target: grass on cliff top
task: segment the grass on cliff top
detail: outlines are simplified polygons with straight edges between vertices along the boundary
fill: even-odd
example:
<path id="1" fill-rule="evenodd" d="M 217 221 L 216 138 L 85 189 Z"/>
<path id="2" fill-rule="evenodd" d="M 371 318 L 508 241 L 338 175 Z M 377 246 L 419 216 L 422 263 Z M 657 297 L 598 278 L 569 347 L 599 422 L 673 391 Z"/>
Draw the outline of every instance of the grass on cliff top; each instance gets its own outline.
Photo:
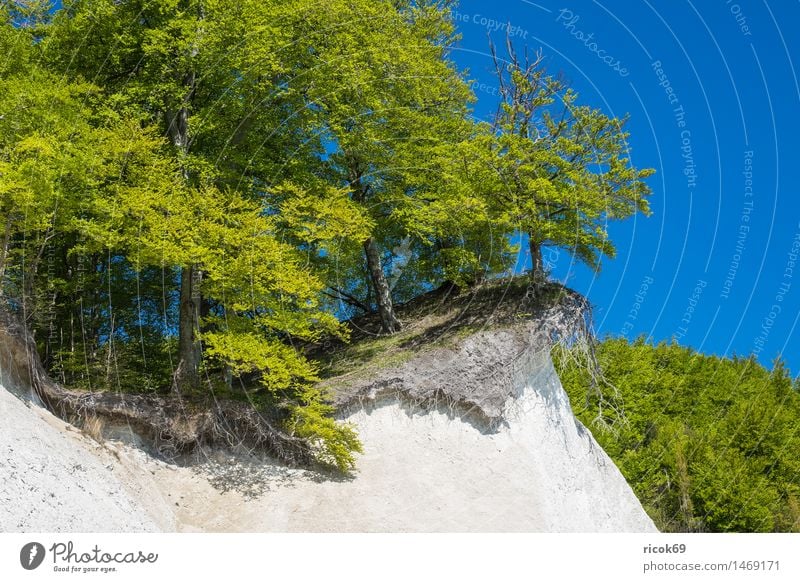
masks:
<path id="1" fill-rule="evenodd" d="M 408 303 L 396 306 L 396 313 L 402 324 L 402 330 L 392 335 L 383 335 L 380 331 L 380 320 L 376 314 L 359 317 L 347 322 L 350 332 L 350 342 L 330 341 L 313 346 L 308 354 L 319 363 L 323 380 L 339 378 L 344 381 L 362 377 L 374 371 L 398 366 L 427 350 L 455 345 L 462 339 L 482 330 L 511 325 L 530 318 L 537 312 L 555 304 L 564 292 L 563 286 L 553 283 L 546 285 L 535 302 L 531 300 L 530 281 L 526 276 L 521 276 L 487 282 L 477 287 L 464 290 L 449 284 L 416 298 Z"/>

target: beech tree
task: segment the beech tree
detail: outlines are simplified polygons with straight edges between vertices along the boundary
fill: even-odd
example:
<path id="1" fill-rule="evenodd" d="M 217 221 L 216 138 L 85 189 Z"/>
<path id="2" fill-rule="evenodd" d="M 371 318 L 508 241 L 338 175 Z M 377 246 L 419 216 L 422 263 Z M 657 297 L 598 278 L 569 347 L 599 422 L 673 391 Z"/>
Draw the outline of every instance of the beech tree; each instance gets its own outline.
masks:
<path id="1" fill-rule="evenodd" d="M 578 95 L 563 79 L 550 76 L 542 65 L 542 54 L 520 57 L 508 39 L 507 45 L 508 59 L 500 59 L 492 46 L 500 92 L 500 103 L 492 128 L 493 138 L 483 140 L 491 152 L 488 163 L 496 173 L 496 182 L 490 195 L 499 221 L 505 222 L 527 235 L 532 265 L 531 275 L 535 282 L 545 278 L 541 247 L 549 245 L 567 248 L 588 265 L 597 267 L 602 256 L 614 257 L 616 249 L 607 234 L 608 221 L 627 218 L 638 212 L 649 214 L 647 198 L 651 191 L 644 180 L 655 171 L 632 166 L 625 125 L 627 120 L 610 117 L 601 111 L 578 103 Z"/>
<path id="2" fill-rule="evenodd" d="M 433 173 L 436 161 L 448 144 L 455 144 L 468 130 L 466 115 L 471 96 L 467 84 L 447 58 L 447 51 L 454 34 L 446 9 L 440 2 L 336 1 L 326 3 L 326 10 L 310 13 L 305 32 L 311 39 L 315 57 L 304 91 L 311 107 L 318 112 L 318 125 L 326 146 L 327 169 L 334 183 L 347 187 L 351 199 L 371 221 L 372 229 L 361 243 L 360 255 L 365 266 L 371 293 L 357 302 L 362 305 L 374 301 L 384 334 L 396 332 L 401 326 L 395 313 L 387 269 L 391 268 L 392 248 L 401 247 L 404 237 L 421 235 L 415 223 L 422 216 L 436 213 L 419 182 Z"/>
<path id="3" fill-rule="evenodd" d="M 134 0 L 123 2 L 107 0 L 73 0 L 57 13 L 45 39 L 45 50 L 53 64 L 92 79 L 106 91 L 109 99 L 146 112 L 144 122 L 157 124 L 172 143 L 172 154 L 186 187 L 203 192 L 209 206 L 224 189 L 233 189 L 246 199 L 261 200 L 264 212 L 272 212 L 280 197 L 273 195 L 273 188 L 312 176 L 312 161 L 303 157 L 317 151 L 301 129 L 307 118 L 302 100 L 287 87 L 287 81 L 301 65 L 302 53 L 291 35 L 297 32 L 291 24 L 304 3 L 246 1 L 237 3 L 202 0 Z M 180 304 L 178 358 L 175 386 L 197 387 L 200 381 L 201 335 L 208 325 L 201 323 L 213 307 L 204 293 L 208 272 L 201 263 L 183 262 L 180 266 Z M 290 191 L 305 192 L 309 184 L 303 183 Z M 288 163 L 283 153 L 292 151 L 294 159 Z M 338 214 L 345 220 L 346 207 Z"/>
<path id="4" fill-rule="evenodd" d="M 120 254 L 137 272 L 150 266 L 179 270 L 178 361 L 171 386 L 187 394 L 199 389 L 202 381 L 213 389 L 215 382 L 208 374 L 221 369 L 227 377 L 255 374 L 276 405 L 288 408 L 287 427 L 315 445 L 321 459 L 347 468 L 359 445 L 351 429 L 333 422 L 324 394 L 312 386 L 318 379 L 315 367 L 288 340 L 314 341 L 324 334 L 342 335 L 342 327 L 333 315 L 322 310 L 319 300 L 323 284 L 303 258 L 302 249 L 282 241 L 308 239 L 324 246 L 327 237 L 364 239 L 368 222 L 345 198 L 332 213 L 319 212 L 339 195 L 314 173 L 317 145 L 303 130 L 305 103 L 288 88 L 286 81 L 301 65 L 305 49 L 292 44 L 294 7 L 279 3 L 178 2 L 81 0 L 67 3 L 44 30 L 38 47 L 51 67 L 94 80 L 108 104 L 125 119 L 132 119 L 126 130 L 137 139 L 117 144 L 107 153 L 130 184 L 123 188 L 109 180 L 87 200 L 87 212 L 78 222 L 83 240 L 72 252 Z"/>

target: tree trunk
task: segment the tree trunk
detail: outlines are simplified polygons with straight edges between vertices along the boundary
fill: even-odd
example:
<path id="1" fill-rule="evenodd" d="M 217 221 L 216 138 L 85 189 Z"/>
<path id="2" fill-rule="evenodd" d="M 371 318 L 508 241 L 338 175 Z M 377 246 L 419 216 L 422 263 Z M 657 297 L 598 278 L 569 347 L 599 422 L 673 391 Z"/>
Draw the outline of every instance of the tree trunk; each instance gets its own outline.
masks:
<path id="1" fill-rule="evenodd" d="M 9 253 L 11 236 L 12 216 L 10 212 L 9 213 L 6 222 L 2 244 L 0 247 L 0 296 L 2 296 Z"/>
<path id="2" fill-rule="evenodd" d="M 180 309 L 179 326 L 179 360 L 173 384 L 173 390 L 189 389 L 196 388 L 200 382 L 199 370 L 201 358 L 201 346 L 198 338 L 199 326 L 199 307 L 200 303 L 198 271 L 193 267 L 184 267 L 181 272 Z"/>
<path id="3" fill-rule="evenodd" d="M 391 296 L 390 288 L 385 276 L 380 258 L 379 250 L 374 238 L 371 237 L 364 242 L 364 247 L 371 280 L 376 296 L 376 300 L 381 321 L 381 326 L 384 333 L 391 334 L 401 330 L 401 325 L 394 312 Z"/>
<path id="4" fill-rule="evenodd" d="M 531 259 L 531 264 L 530 275 L 533 283 L 537 286 L 543 284 L 546 280 L 546 276 L 542 254 L 541 242 L 537 241 L 529 232 L 529 248 Z"/>
<path id="5" fill-rule="evenodd" d="M 392 334 L 400 330 L 401 325 L 395 314 L 391 297 L 391 289 L 385 276 L 377 243 L 373 237 L 369 237 L 363 244 L 368 268 L 368 273 L 371 284 L 367 287 L 374 291 L 381 322 L 382 331 L 387 334 Z M 350 159 L 349 179 L 354 191 L 354 200 L 362 205 L 367 205 L 369 185 L 362 182 L 362 174 L 356 159 Z"/>
<path id="6" fill-rule="evenodd" d="M 173 383 L 173 390 L 199 388 L 200 381 L 201 345 L 198 337 L 199 329 L 201 299 L 199 282 L 202 275 L 198 265 L 184 266 L 181 273 L 179 324 L 179 344 L 178 365 Z M 180 167 L 184 181 L 189 187 L 190 173 L 185 158 L 189 152 L 189 111 L 188 106 L 192 99 L 196 86 L 196 78 L 194 73 L 190 72 L 183 77 L 182 81 L 187 90 L 182 106 L 175 112 L 167 111 L 168 133 L 181 158 Z"/>

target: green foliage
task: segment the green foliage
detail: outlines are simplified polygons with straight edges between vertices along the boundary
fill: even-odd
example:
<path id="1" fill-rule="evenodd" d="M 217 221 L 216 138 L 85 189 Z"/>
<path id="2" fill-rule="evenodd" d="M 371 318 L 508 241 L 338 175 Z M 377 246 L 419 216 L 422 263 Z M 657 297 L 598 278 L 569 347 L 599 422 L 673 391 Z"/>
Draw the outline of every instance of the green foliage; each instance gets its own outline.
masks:
<path id="1" fill-rule="evenodd" d="M 800 393 L 780 361 L 770 373 L 752 358 L 724 359 L 700 354 L 674 344 L 650 345 L 641 341 L 630 343 L 621 339 L 608 339 L 599 345 L 597 356 L 606 380 L 614 389 L 606 387 L 602 422 L 597 422 L 598 396 L 585 393 L 588 380 L 585 370 L 563 359 L 560 374 L 579 418 L 594 431 L 596 438 L 620 468 L 658 527 L 665 531 L 757 532 L 780 531 L 800 531 L 800 461 L 796 455 L 800 442 L 797 426 L 800 421 Z"/>
<path id="2" fill-rule="evenodd" d="M 45 366 L 64 384 L 87 389 L 164 392 L 177 388 L 200 398 L 218 389 L 232 395 L 234 381 L 280 414 L 291 432 L 309 440 L 323 462 L 350 469 L 359 446 L 352 429 L 334 422 L 332 407 L 317 387 L 320 364 L 306 357 L 304 347 L 325 337 L 347 340 L 342 318 L 413 298 L 449 280 L 465 287 L 508 271 L 515 261 L 512 237 L 521 230 L 553 244 L 568 244 L 586 259 L 612 250 L 598 224 L 647 209 L 640 179 L 649 174 L 630 168 L 618 122 L 574 102 L 574 95 L 549 81 L 549 93 L 538 94 L 534 78 L 509 68 L 512 84 L 537 105 L 526 119 L 510 100 L 494 128 L 474 123 L 469 112 L 474 99 L 465 76 L 450 60 L 449 51 L 456 37 L 447 1 L 311 0 L 65 0 L 57 10 L 46 0 L 0 3 L 0 251 L 0 295 L 6 307 L 23 313 L 36 336 Z M 570 104 L 567 122 L 555 122 L 546 109 L 558 93 Z M 524 129 L 532 123 L 545 124 L 547 139 L 538 139 Z M 382 327 L 396 324 L 382 308 Z"/>
<path id="3" fill-rule="evenodd" d="M 301 406 L 294 407 L 290 418 L 287 423 L 290 433 L 309 440 L 317 455 L 317 459 L 323 463 L 333 466 L 343 472 L 351 471 L 355 467 L 354 453 L 364 452 L 354 429 L 349 424 L 337 423 L 329 416 L 333 413 L 333 407 L 326 404 L 322 393 L 318 391 L 306 391 L 302 397 L 304 401 Z"/>
<path id="4" fill-rule="evenodd" d="M 491 129 L 476 141 L 476 156 L 484 156 L 480 164 L 493 170 L 484 184 L 496 222 L 527 234 L 534 253 L 545 244 L 569 249 L 578 259 L 597 269 L 602 256 L 615 257 L 615 249 L 607 234 L 609 221 L 628 218 L 638 212 L 649 214 L 648 197 L 651 191 L 644 180 L 655 172 L 651 169 L 638 169 L 633 165 L 624 127 L 627 120 L 610 117 L 600 110 L 578 103 L 578 96 L 562 79 L 551 77 L 541 65 L 542 55 L 531 61 L 527 53 L 522 60 L 510 45 L 507 60 L 495 57 L 501 100 L 501 106 Z"/>
<path id="5" fill-rule="evenodd" d="M 321 307 L 320 294 L 325 285 L 309 265 L 302 245 L 324 250 L 364 237 L 369 221 L 357 209 L 344 203 L 340 187 L 325 183 L 313 171 L 319 142 L 306 131 L 305 100 L 285 84 L 304 64 L 305 52 L 292 38 L 302 20 L 296 10 L 308 12 L 311 4 L 278 2 L 148 1 L 72 0 L 56 13 L 52 24 L 43 28 L 36 49 L 51 67 L 95 80 L 104 105 L 103 150 L 90 165 L 93 188 L 78 213 L 62 213 L 76 237 L 67 253 L 74 256 L 106 255 L 120 257 L 132 266 L 134 274 L 159 267 L 164 273 L 163 344 L 174 346 L 174 332 L 195 311 L 180 309 L 178 321 L 169 321 L 166 304 L 175 305 L 177 271 L 191 268 L 203 278 L 192 283 L 199 315 L 194 332 L 204 351 L 202 366 L 211 386 L 217 374 L 254 377 L 272 394 L 272 401 L 304 421 L 297 424 L 325 446 L 318 447 L 324 457 L 328 443 L 336 459 L 344 459 L 341 447 L 353 445 L 353 439 L 341 437 L 314 387 L 315 367 L 289 342 L 317 340 L 322 334 L 342 335 L 339 322 Z M 108 353 L 108 369 L 131 345 L 132 329 L 118 326 L 103 339 L 92 340 Z M 75 372 L 79 353 L 61 358 L 63 369 Z M 109 291 L 107 317 L 112 313 L 115 294 Z M 296 409 L 314 406 L 306 413 Z"/>
<path id="6" fill-rule="evenodd" d="M 307 14 L 303 32 L 315 49 L 307 76 L 291 83 L 305 94 L 315 115 L 315 127 L 327 144 L 324 172 L 349 195 L 351 201 L 368 220 L 368 234 L 376 243 L 396 301 L 406 300 L 446 280 L 478 279 L 476 273 L 502 271 L 508 263 L 496 260 L 508 246 L 504 232 L 491 228 L 483 200 L 467 187 L 468 176 L 454 152 L 473 132 L 468 107 L 473 99 L 463 75 L 449 61 L 447 52 L 454 33 L 448 14 L 438 3 L 397 3 L 370 0 L 346 1 L 326 2 L 326 10 Z M 371 305 L 378 299 L 364 290 L 364 248 L 343 245 L 326 255 L 324 263 L 347 283 L 332 285 L 358 295 L 362 304 Z"/>

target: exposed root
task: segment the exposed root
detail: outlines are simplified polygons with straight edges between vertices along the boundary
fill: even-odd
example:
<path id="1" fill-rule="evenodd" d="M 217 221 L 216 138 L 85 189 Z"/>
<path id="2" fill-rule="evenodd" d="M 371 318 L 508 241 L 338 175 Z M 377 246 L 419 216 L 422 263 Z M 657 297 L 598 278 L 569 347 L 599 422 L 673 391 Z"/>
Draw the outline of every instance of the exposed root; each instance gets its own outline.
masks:
<path id="1" fill-rule="evenodd" d="M 511 288 L 497 286 L 456 296 L 444 308 L 457 311 L 455 319 L 447 325 L 451 332 L 464 325 L 476 330 L 500 326 L 516 331 L 515 345 L 504 345 L 504 356 L 470 370 L 462 370 L 454 377 L 446 378 L 436 372 L 442 363 L 437 360 L 437 351 L 416 354 L 414 367 L 420 367 L 407 377 L 390 377 L 384 386 L 375 378 L 357 379 L 352 387 L 345 386 L 335 398 L 342 414 L 352 405 L 363 405 L 365 400 L 389 397 L 412 401 L 415 405 L 444 409 L 488 431 L 496 430 L 503 421 L 503 407 L 515 383 L 515 374 L 524 373 L 532 351 L 547 350 L 560 346 L 557 356 L 570 358 L 589 374 L 590 383 L 587 401 L 594 395 L 599 403 L 597 421 L 607 426 L 607 409 L 614 406 L 604 397 L 605 388 L 615 389 L 604 379 L 596 358 L 591 306 L 584 296 L 559 284 L 531 282 L 530 286 Z M 53 412 L 62 418 L 83 421 L 84 430 L 100 432 L 100 424 L 88 419 L 101 419 L 106 426 L 127 426 L 164 458 L 174 458 L 210 445 L 267 452 L 277 459 L 296 466 L 315 466 L 313 450 L 307 440 L 288 434 L 280 428 L 281 418 L 262 413 L 246 402 L 208 399 L 199 401 L 184 398 L 177 391 L 165 396 L 106 392 L 88 393 L 68 390 L 53 382 L 42 367 L 33 342 L 24 327 L 7 314 L 0 313 L 0 344 L 6 348 L 0 363 L 3 374 L 13 373 L 16 385 L 26 386 Z M 421 313 L 444 301 L 436 291 L 404 308 L 411 314 L 415 309 Z M 613 417 L 623 418 L 621 411 L 614 409 Z"/>
<path id="2" fill-rule="evenodd" d="M 98 442 L 102 442 L 106 423 L 101 416 L 92 415 L 84 418 L 80 424 L 83 433 L 90 438 Z"/>
<path id="3" fill-rule="evenodd" d="M 549 327 L 554 349 L 552 353 L 560 360 L 561 368 L 571 363 L 588 375 L 589 383 L 586 394 L 586 407 L 590 408 L 593 395 L 597 400 L 597 413 L 592 424 L 601 429 L 613 431 L 616 424 L 625 421 L 624 411 L 614 404 L 614 399 L 607 399 L 609 392 L 616 397 L 618 390 L 605 376 L 596 356 L 597 339 L 594 330 L 592 308 L 586 297 L 567 288 L 563 288 L 564 296 L 559 302 L 558 308 L 550 310 Z M 612 421 L 608 420 L 610 409 Z"/>
<path id="4" fill-rule="evenodd" d="M 203 446 L 222 446 L 232 449 L 244 447 L 267 452 L 290 464 L 307 466 L 313 464 L 313 457 L 305 440 L 287 435 L 275 426 L 271 420 L 244 402 L 228 401 L 188 402 L 178 396 L 132 395 L 113 393 L 83 393 L 65 390 L 57 385 L 50 383 L 38 386 L 37 392 L 49 403 L 49 408 L 61 418 L 98 416 L 108 423 L 128 425 L 137 434 L 146 439 L 160 456 L 172 459 Z"/>
<path id="5" fill-rule="evenodd" d="M 33 341 L 27 333 L 24 326 L 7 314 L 0 313 L 0 343 L 3 347 L 0 369 L 4 378 L 8 378 L 8 383 L 30 389 L 30 395 L 39 399 L 51 412 L 64 419 L 77 419 L 88 431 L 86 420 L 97 429 L 103 425 L 126 425 L 150 444 L 156 453 L 165 458 L 171 459 L 205 445 L 235 448 L 245 447 L 266 452 L 291 465 L 314 466 L 313 455 L 306 441 L 289 435 L 277 428 L 277 419 L 269 418 L 245 402 L 212 400 L 197 402 L 187 400 L 178 395 L 161 396 L 114 393 L 89 393 L 67 390 L 52 381 L 42 366 Z"/>

